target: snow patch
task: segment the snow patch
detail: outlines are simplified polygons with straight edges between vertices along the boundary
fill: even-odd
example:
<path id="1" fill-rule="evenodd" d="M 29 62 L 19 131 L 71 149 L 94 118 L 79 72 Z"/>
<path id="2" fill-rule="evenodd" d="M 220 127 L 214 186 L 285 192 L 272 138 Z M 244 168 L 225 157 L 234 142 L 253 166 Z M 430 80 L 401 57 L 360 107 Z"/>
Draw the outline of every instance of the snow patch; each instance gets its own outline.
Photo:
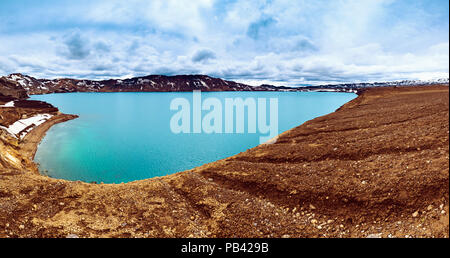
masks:
<path id="1" fill-rule="evenodd" d="M 11 101 L 4 104 L 5 105 L 0 105 L 0 107 L 14 107 L 14 101 Z"/>
<path id="2" fill-rule="evenodd" d="M 54 115 L 48 114 L 39 114 L 32 117 L 19 120 L 12 124 L 8 127 L 0 126 L 0 128 L 4 129 L 12 135 L 20 139 L 22 138 L 35 127 L 40 125 L 45 122 L 53 116 Z"/>
<path id="3" fill-rule="evenodd" d="M 204 81 L 200 80 L 201 84 L 205 87 L 209 89 L 210 88 Z"/>

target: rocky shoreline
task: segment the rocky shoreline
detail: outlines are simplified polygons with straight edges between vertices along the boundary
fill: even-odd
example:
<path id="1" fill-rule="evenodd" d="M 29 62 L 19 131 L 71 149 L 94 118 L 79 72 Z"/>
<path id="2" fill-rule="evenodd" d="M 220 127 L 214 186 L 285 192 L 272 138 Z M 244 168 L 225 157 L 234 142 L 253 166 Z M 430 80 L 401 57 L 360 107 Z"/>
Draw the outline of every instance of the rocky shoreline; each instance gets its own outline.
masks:
<path id="1" fill-rule="evenodd" d="M 24 138 L 21 144 L 21 148 L 22 152 L 27 159 L 33 160 L 39 144 L 45 136 L 47 131 L 55 124 L 62 123 L 79 117 L 77 115 L 63 114 L 58 114 L 50 119 L 40 126 L 34 129 L 28 134 Z"/>
<path id="2" fill-rule="evenodd" d="M 438 86 L 366 89 L 356 98 L 331 114 L 311 120 L 279 136 L 275 143 L 259 146 L 232 157 L 168 176 L 115 185 L 92 184 L 54 179 L 39 175 L 32 160 L 37 146 L 51 125 L 77 117 L 57 113 L 48 121 L 34 129 L 19 142 L 1 133 L 0 186 L 0 237 L 285 237 L 449 237 L 449 166 L 449 132 L 448 121 L 449 109 L 448 86 Z"/>

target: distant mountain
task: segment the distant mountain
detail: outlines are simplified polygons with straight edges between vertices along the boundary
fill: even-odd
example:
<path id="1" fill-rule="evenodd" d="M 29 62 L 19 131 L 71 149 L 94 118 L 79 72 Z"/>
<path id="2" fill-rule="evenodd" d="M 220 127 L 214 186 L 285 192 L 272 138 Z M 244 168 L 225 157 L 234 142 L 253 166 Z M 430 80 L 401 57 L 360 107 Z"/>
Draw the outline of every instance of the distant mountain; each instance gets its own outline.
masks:
<path id="1" fill-rule="evenodd" d="M 407 80 L 388 82 L 383 82 L 361 83 L 353 83 L 333 84 L 313 86 L 302 87 L 303 90 L 316 91 L 338 91 L 355 92 L 362 89 L 366 88 L 375 87 L 380 87 L 399 86 L 397 87 L 406 86 L 429 85 L 445 84 L 449 85 L 449 78 L 441 78 L 443 79 L 427 80 Z"/>
<path id="2" fill-rule="evenodd" d="M 245 91 L 264 90 L 259 87 L 253 87 L 245 84 L 224 80 L 203 75 L 179 75 L 175 76 L 153 75 L 128 79 L 113 79 L 97 81 L 93 80 L 61 79 L 47 80 L 49 79 L 37 79 L 30 76 L 19 74 L 12 74 L 5 77 L 1 77 L 3 80 L 21 87 L 30 95 L 38 94 L 73 92 L 175 92 L 199 90 L 204 91 Z"/>
<path id="3" fill-rule="evenodd" d="M 4 77 L 0 77 L 0 96 L 9 96 L 20 99 L 25 98 L 28 96 L 26 90 L 15 82 L 9 80 Z"/>
<path id="4" fill-rule="evenodd" d="M 55 93 L 78 92 L 186 92 L 195 90 L 208 91 L 321 91 L 356 92 L 361 89 L 369 87 L 398 86 L 420 85 L 443 84 L 449 84 L 449 78 L 445 79 L 425 81 L 408 80 L 393 82 L 355 83 L 299 87 L 276 86 L 264 84 L 260 86 L 253 86 L 203 75 L 178 75 L 174 76 L 152 75 L 127 79 L 114 79 L 95 81 L 97 80 L 59 79 L 39 79 L 26 75 L 17 73 L 6 76 L 0 77 L 0 95 L 11 96 L 17 98 L 25 98 L 29 95 Z"/>

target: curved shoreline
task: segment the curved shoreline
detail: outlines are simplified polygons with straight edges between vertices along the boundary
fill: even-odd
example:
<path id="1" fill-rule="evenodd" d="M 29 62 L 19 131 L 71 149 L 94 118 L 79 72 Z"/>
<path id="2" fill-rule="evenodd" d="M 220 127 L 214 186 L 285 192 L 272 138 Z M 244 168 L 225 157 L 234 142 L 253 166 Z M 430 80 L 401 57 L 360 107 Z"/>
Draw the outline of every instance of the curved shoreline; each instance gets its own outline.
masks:
<path id="1" fill-rule="evenodd" d="M 34 156 L 40 143 L 45 136 L 47 131 L 54 125 L 63 122 L 74 119 L 78 117 L 78 115 L 72 115 L 59 113 L 57 116 L 53 117 L 41 125 L 32 130 L 22 141 L 24 147 L 22 147 L 24 156 L 27 156 L 30 160 L 34 162 Z M 329 110 L 329 113 L 322 114 L 318 116 L 303 122 L 303 123 L 316 118 L 328 115 L 338 110 L 350 102 L 357 98 L 358 98 L 358 94 L 351 92 L 330 92 L 333 93 L 338 93 L 351 94 L 349 98 L 353 98 L 335 108 Z M 256 147 L 262 144 L 273 144 L 279 136 L 293 129 L 300 125 L 296 125 L 296 126 L 285 131 L 280 133 L 271 139 L 263 143 L 253 146 Z M 109 94 L 114 93 L 136 93 L 134 92 L 73 92 L 77 94 L 81 93 L 86 94 L 99 94 L 105 93 Z M 229 158 L 228 155 L 227 157 L 203 163 L 197 167 L 217 161 Z M 188 168 L 181 171 L 176 172 L 172 171 L 167 171 L 168 175 L 181 172 L 192 169 L 196 169 L 195 168 Z M 263 93 L 297 93 L 312 93 L 310 92 L 272 92 L 268 91 Z M 148 178 L 144 178 L 136 180 L 125 182 L 126 183 L 143 180 L 150 179 L 153 177 Z M 141 93 L 174 93 L 172 92 L 138 92 Z M 55 177 L 55 179 L 61 179 L 71 181 L 78 181 L 61 178 Z M 102 182 L 104 184 L 117 184 L 117 182 L 113 183 L 106 183 Z M 246 147 L 246 148 L 240 151 L 240 152 L 244 151 L 250 147 Z M 44 101 L 46 100 L 40 99 L 35 99 L 40 101 Z M 91 183 L 93 182 L 87 181 L 83 181 L 87 183 Z M 240 93 L 232 91 L 232 93 Z M 96 182 L 101 182 L 100 179 Z M 193 93 L 191 92 L 184 92 L 187 93 Z M 260 94 L 260 91 L 256 92 Z M 313 94 L 316 92 L 312 92 Z"/>
<path id="2" fill-rule="evenodd" d="M 48 131 L 53 125 L 64 122 L 74 119 L 78 118 L 78 115 L 65 114 L 60 113 L 52 117 L 44 123 L 35 128 L 30 132 L 21 140 L 20 144 L 21 152 L 25 157 L 29 159 L 35 164 L 35 168 L 32 170 L 39 173 L 37 164 L 34 161 L 34 157 L 38 147 L 40 143 L 43 139 Z"/>
<path id="3" fill-rule="evenodd" d="M 363 93 L 334 112 L 311 120 L 280 135 L 276 143 L 258 146 L 240 154 L 186 171 L 166 176 L 120 184 L 93 184 L 55 179 L 16 169 L 0 170 L 0 237 L 65 237 L 71 233 L 83 237 L 365 237 L 371 235 L 382 237 L 448 237 L 448 178 L 448 86 L 424 87 L 372 89 Z"/>

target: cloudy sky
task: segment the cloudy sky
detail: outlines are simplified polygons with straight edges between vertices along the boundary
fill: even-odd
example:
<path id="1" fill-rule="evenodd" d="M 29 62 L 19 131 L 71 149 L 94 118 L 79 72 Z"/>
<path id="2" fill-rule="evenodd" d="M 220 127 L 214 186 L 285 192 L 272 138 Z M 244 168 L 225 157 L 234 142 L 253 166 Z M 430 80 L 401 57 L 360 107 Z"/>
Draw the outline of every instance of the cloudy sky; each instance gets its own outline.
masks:
<path id="1" fill-rule="evenodd" d="M 41 78 L 67 77 L 96 79 L 113 78 L 123 78 L 153 74 L 203 74 L 252 84 L 271 83 L 277 85 L 300 85 L 360 81 L 383 81 L 449 77 L 449 0 L 254 0 L 127 0 L 76 0 L 0 0 L 0 75 L 18 72 Z"/>

